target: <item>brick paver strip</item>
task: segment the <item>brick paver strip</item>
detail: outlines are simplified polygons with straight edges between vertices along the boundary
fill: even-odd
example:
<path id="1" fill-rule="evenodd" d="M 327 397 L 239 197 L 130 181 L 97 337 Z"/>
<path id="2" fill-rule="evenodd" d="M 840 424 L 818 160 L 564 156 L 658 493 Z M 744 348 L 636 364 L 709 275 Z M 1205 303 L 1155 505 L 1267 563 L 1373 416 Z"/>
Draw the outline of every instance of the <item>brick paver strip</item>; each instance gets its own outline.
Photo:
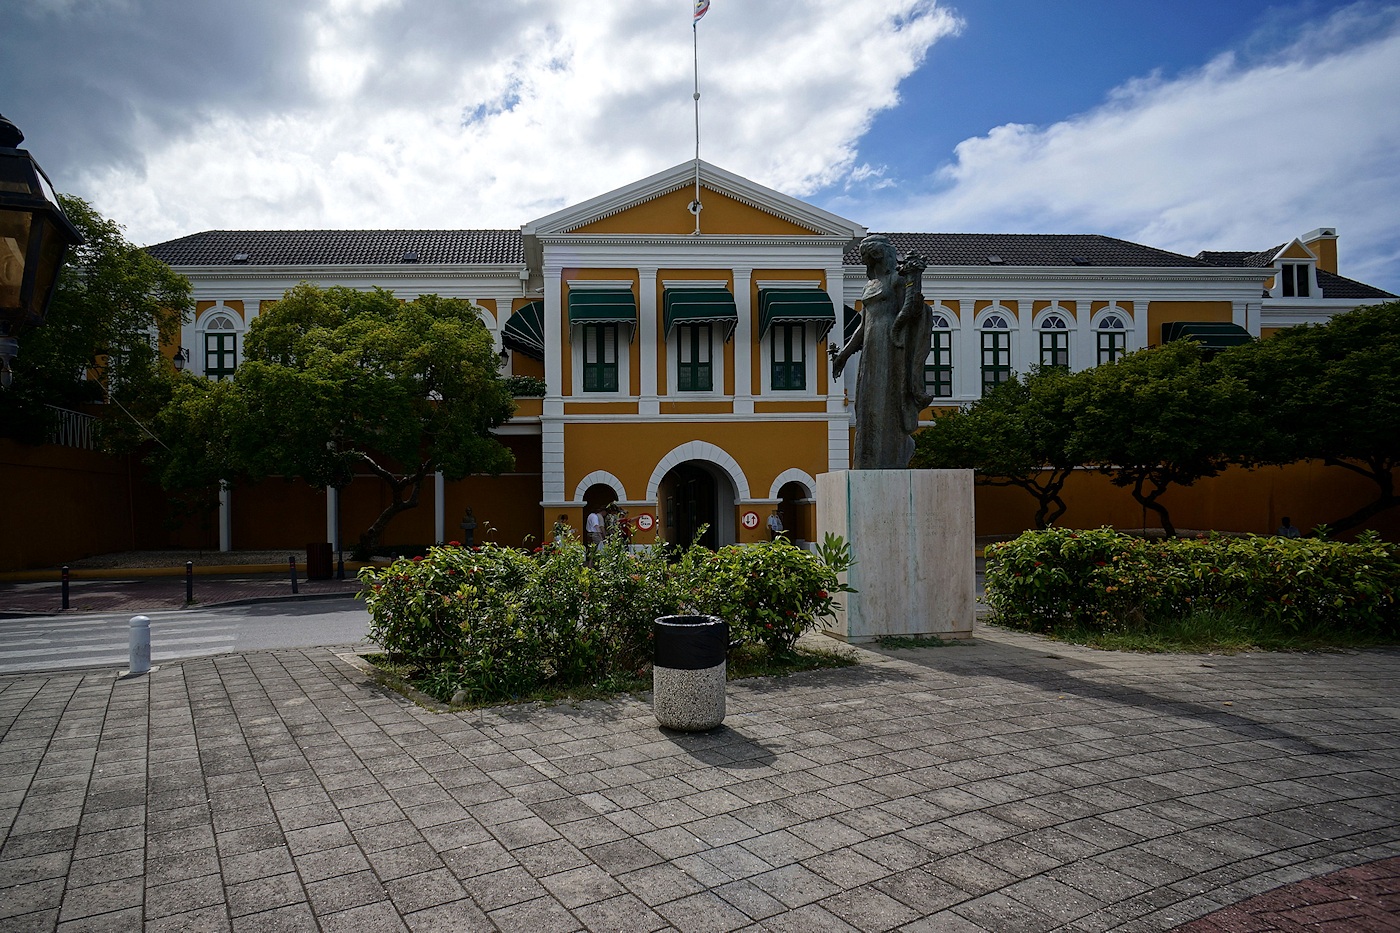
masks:
<path id="1" fill-rule="evenodd" d="M 1135 930 L 1400 929 L 1400 651 L 1159 658 L 1091 652 L 985 629 L 973 646 L 868 654 L 858 667 L 731 684 L 726 727 L 703 736 L 662 733 L 644 697 L 437 714 L 383 689 L 330 648 L 220 656 L 165 665 L 148 677 L 126 680 L 95 670 L 0 677 L 0 929 L 586 929 Z"/>
<path id="2" fill-rule="evenodd" d="M 1389 858 L 1280 887 L 1222 909 L 1177 928 L 1178 933 L 1220 933 L 1312 930 L 1338 932 L 1363 930 L 1400 930 L 1400 858 Z"/>

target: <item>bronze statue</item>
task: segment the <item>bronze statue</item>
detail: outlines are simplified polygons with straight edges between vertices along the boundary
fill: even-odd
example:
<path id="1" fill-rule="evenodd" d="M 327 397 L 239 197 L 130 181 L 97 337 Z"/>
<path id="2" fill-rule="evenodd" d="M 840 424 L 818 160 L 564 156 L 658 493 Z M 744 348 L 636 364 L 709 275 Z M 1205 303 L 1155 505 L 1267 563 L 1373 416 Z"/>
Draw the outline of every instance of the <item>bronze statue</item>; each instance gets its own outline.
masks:
<path id="1" fill-rule="evenodd" d="M 867 268 L 868 282 L 862 296 L 862 320 L 856 332 L 843 348 L 832 345 L 833 378 L 839 376 L 852 353 L 861 350 L 855 400 L 855 445 L 852 457 L 854 470 L 906 469 L 914 450 L 913 432 L 917 429 L 920 412 L 932 402 L 926 392 L 924 368 L 931 344 L 932 318 L 921 293 L 921 276 L 928 262 L 914 252 L 900 262 L 892 242 L 884 235 L 870 235 L 861 242 L 859 253 Z"/>

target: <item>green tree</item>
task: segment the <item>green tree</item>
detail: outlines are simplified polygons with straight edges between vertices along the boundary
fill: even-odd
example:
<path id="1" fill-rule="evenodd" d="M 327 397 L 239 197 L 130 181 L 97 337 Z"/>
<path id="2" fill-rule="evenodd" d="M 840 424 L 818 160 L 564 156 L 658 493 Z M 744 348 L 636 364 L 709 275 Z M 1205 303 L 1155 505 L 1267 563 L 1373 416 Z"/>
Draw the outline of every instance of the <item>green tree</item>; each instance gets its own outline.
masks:
<path id="1" fill-rule="evenodd" d="M 1040 370 L 1016 380 L 1004 382 L 982 398 L 940 417 L 916 435 L 916 446 L 911 468 L 974 469 L 978 485 L 1017 487 L 1031 495 L 1038 504 L 1035 520 L 1037 529 L 1049 527 L 1067 511 L 1060 492 L 1079 461 L 1068 450 L 1073 427 L 1065 412 L 1066 398 L 1075 377 L 1059 367 Z"/>
<path id="2" fill-rule="evenodd" d="M 59 199 L 67 215 L 84 237 L 85 243 L 73 250 L 62 270 L 44 326 L 21 333 L 21 351 L 15 363 L 15 380 L 0 406 L 0 435 L 33 444 L 43 443 L 54 423 L 53 405 L 64 409 L 106 400 L 121 403 L 102 408 L 104 436 L 109 443 L 119 444 L 131 422 L 122 408 L 147 408 L 151 399 L 164 399 L 169 389 L 158 346 L 176 341 L 179 327 L 193 309 L 191 285 L 186 278 L 126 240 L 119 224 L 104 218 L 82 199 L 60 194 Z"/>
<path id="3" fill-rule="evenodd" d="M 252 321 L 244 343 L 244 360 L 228 383 L 186 377 L 159 417 L 159 433 L 173 449 L 158 453 L 163 483 L 169 488 L 189 488 L 237 477 L 255 481 L 274 475 L 300 478 L 315 486 L 345 486 L 357 470 L 366 469 L 383 480 L 390 492 L 390 503 L 360 538 L 361 550 L 375 547 L 392 517 L 417 505 L 425 478 L 440 470 L 451 481 L 475 472 L 498 473 L 513 465 L 513 455 L 490 434 L 515 411 L 508 382 L 498 374 L 499 361 L 477 309 L 466 301 L 426 295 L 405 303 L 384 290 L 323 289 L 302 283 Z"/>
<path id="4" fill-rule="evenodd" d="M 1256 396 L 1255 409 L 1267 432 L 1255 459 L 1259 462 L 1279 464 L 1312 459 L 1356 473 L 1376 485 L 1376 498 L 1359 509 L 1328 524 L 1336 533 L 1360 527 L 1376 515 L 1399 504 L 1394 473 L 1400 462 L 1400 300 L 1382 304 L 1358 308 L 1318 325 L 1290 327 L 1265 340 L 1233 349 L 1220 356 L 1220 364 L 1249 384 Z"/>
<path id="5" fill-rule="evenodd" d="M 1161 497 L 1173 485 L 1190 486 L 1198 480 L 1217 475 L 1229 465 L 1249 459 L 1258 442 L 1258 424 L 1251 411 L 1251 392 L 1244 382 L 1207 358 L 1196 341 L 1182 340 L 1133 353 L 1117 361 L 1075 374 L 1065 407 L 1073 423 L 1073 435 L 1068 445 L 1073 458 L 1096 467 L 1116 485 L 1129 488 L 1135 500 L 1157 515 L 1165 532 L 1172 537 L 1176 531 Z"/>

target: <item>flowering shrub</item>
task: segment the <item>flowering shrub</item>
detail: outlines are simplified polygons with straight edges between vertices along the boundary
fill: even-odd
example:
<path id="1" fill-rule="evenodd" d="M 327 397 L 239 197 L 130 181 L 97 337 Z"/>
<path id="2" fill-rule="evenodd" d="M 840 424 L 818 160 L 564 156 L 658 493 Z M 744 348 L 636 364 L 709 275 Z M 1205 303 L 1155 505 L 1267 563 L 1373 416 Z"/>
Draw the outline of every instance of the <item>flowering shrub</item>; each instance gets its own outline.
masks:
<path id="1" fill-rule="evenodd" d="M 1107 529 L 1075 530 L 1057 528 L 1026 533 L 1011 541 L 986 548 L 986 599 L 1004 624 L 1043 632 L 1070 625 L 1105 631 L 1128 629 L 1205 610 L 1232 610 L 1256 618 L 1261 624 L 1293 632 L 1339 629 L 1376 635 L 1400 635 L 1400 547 L 1366 534 L 1354 543 L 1307 539 L 1207 536 L 1191 539 L 1146 540 Z"/>
<path id="2" fill-rule="evenodd" d="M 696 546 L 683 551 L 659 547 L 635 553 L 615 541 L 597 549 L 590 567 L 582 545 L 573 536 L 530 553 L 490 544 L 471 549 L 454 546 L 431 548 L 425 557 L 396 561 L 387 568 L 366 568 L 359 573 L 371 618 L 370 635 L 394 661 L 412 666 L 433 694 L 445 700 L 461 690 L 475 701 L 501 700 L 529 694 L 546 685 L 568 686 L 645 673 L 651 662 L 652 621 L 660 616 L 682 613 L 716 614 L 730 623 L 732 638 L 777 652 L 790 652 L 797 637 L 833 611 L 832 594 L 842 591 L 837 579 L 844 551 L 829 541 L 827 552 L 834 564 L 782 541 L 712 551 Z"/>

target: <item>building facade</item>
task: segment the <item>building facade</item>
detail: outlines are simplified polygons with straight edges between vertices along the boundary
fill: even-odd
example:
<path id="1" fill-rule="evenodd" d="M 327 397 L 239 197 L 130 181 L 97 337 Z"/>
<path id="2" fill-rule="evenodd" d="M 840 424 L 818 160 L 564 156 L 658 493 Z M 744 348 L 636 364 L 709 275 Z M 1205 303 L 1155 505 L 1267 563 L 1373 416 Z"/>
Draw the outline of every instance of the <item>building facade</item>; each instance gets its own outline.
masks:
<path id="1" fill-rule="evenodd" d="M 236 370 L 249 323 L 296 283 L 387 288 L 403 299 L 431 293 L 470 300 L 481 308 L 511 374 L 538 376 L 547 386 L 544 398 L 521 398 L 516 416 L 498 432 L 517 457 L 513 473 L 436 485 L 425 507 L 395 518 L 386 540 L 418 544 L 461 537 L 457 520 L 470 507 L 479 527 L 508 545 L 541 539 L 560 516 L 579 529 L 587 512 L 617 500 L 636 524 L 636 541 L 688 541 L 702 530 L 709 545 L 760 540 L 775 509 L 796 539 L 814 538 L 813 494 L 818 473 L 848 468 L 856 365 L 833 380 L 827 350 L 854 329 L 866 277 L 855 251 L 866 227 L 704 163 L 687 163 L 510 230 L 209 231 L 149 247 L 193 282 L 198 310 L 180 338 L 195 374 L 224 379 Z M 936 408 L 971 402 L 989 386 L 1042 364 L 1084 369 L 1180 335 L 1225 345 L 1394 296 L 1337 275 L 1336 230 L 1320 228 L 1271 251 L 1182 255 L 1104 236 L 1068 235 L 888 233 L 898 250 L 925 255 L 924 293 L 935 319 L 925 378 Z M 365 527 L 381 507 L 372 477 L 337 493 L 272 482 L 226 492 L 219 522 L 221 547 L 289 546 L 324 536 L 342 544 L 342 529 Z M 1018 522 L 989 499 L 993 525 Z M 981 533 L 1012 531 L 979 522 Z"/>

